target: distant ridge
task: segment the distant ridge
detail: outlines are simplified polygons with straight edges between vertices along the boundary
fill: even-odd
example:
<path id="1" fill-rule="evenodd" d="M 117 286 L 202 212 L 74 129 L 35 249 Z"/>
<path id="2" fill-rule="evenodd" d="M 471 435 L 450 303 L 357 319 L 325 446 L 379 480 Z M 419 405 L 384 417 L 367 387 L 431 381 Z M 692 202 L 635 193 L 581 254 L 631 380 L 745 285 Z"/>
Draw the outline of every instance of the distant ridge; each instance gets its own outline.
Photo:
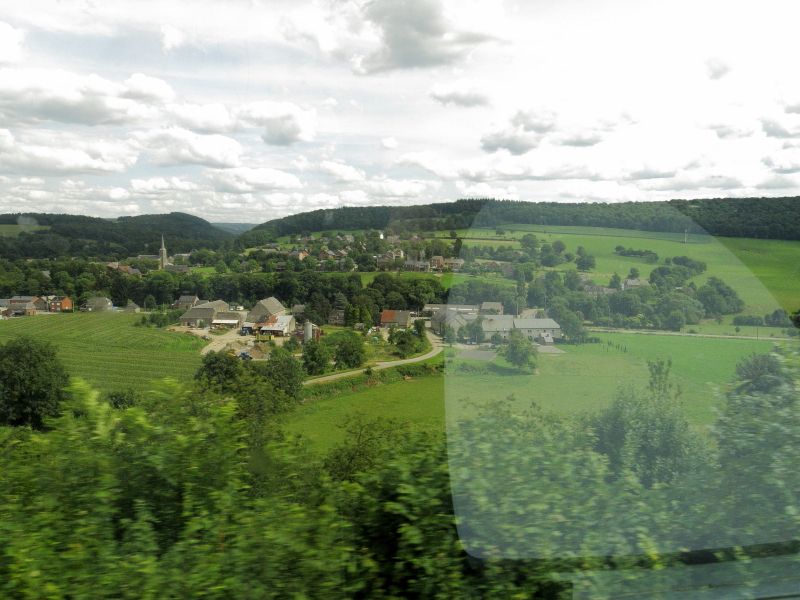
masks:
<path id="1" fill-rule="evenodd" d="M 214 226 L 202 218 L 179 212 L 161 214 L 119 217 L 115 220 L 76 215 L 37 213 L 0 214 L 0 224 L 22 224 L 22 232 L 16 237 L 0 237 L 0 257 L 13 260 L 19 258 L 51 258 L 63 255 L 86 257 L 103 257 L 109 260 L 144 254 L 156 254 L 163 233 L 169 253 L 186 252 L 196 248 L 216 248 L 225 242 L 234 238 L 234 234 Z M 48 228 L 31 231 L 35 225 Z"/>
<path id="2" fill-rule="evenodd" d="M 224 230 L 230 232 L 234 234 L 240 234 L 250 230 L 254 228 L 258 224 L 250 223 L 211 223 L 211 225 Z"/>
<path id="3" fill-rule="evenodd" d="M 385 229 L 425 231 L 459 229 L 475 226 L 497 226 L 514 223 L 605 227 L 636 230 L 670 232 L 707 232 L 716 236 L 800 240 L 800 197 L 781 197 L 777 198 L 726 198 L 645 202 L 589 203 L 533 202 L 485 199 L 473 199 L 406 207 L 373 206 L 315 210 L 265 222 L 242 235 L 256 238 L 256 231 L 276 237 L 307 231 Z"/>

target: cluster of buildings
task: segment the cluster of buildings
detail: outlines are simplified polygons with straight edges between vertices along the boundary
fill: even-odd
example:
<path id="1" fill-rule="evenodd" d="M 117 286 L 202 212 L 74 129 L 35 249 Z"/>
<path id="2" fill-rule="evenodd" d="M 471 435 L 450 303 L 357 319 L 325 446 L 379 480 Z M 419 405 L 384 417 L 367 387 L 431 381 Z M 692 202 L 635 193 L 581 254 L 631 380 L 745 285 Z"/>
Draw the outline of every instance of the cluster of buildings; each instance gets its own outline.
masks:
<path id="1" fill-rule="evenodd" d="M 433 313 L 431 320 L 431 330 L 442 336 L 446 326 L 451 327 L 457 335 L 461 328 L 482 316 L 481 326 L 485 336 L 489 339 L 497 333 L 504 339 L 507 339 L 510 332 L 515 329 L 520 331 L 529 341 L 543 345 L 553 345 L 555 339 L 563 338 L 560 325 L 554 320 L 549 318 L 534 318 L 503 314 L 501 302 L 485 302 L 480 305 L 426 305 L 425 310 Z"/>
<path id="2" fill-rule="evenodd" d="M 73 309 L 73 303 L 71 299 L 67 297 L 50 295 L 44 296 L 28 296 L 16 295 L 9 299 L 0 299 L 0 313 L 4 317 L 10 317 L 29 316 L 44 312 L 55 313 L 65 311 L 69 311 Z"/>
<path id="3" fill-rule="evenodd" d="M 597 285 L 586 285 L 583 291 L 594 298 L 609 295 L 617 292 L 636 288 L 643 285 L 649 285 L 649 280 L 645 279 L 626 279 L 621 282 L 620 288 L 614 288 Z"/>

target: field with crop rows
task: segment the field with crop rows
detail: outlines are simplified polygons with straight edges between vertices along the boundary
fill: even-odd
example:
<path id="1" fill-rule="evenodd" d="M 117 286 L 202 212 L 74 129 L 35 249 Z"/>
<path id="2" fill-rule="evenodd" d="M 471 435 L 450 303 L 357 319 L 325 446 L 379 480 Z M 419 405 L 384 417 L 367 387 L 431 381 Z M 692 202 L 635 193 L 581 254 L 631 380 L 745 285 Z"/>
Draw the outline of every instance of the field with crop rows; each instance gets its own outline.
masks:
<path id="1" fill-rule="evenodd" d="M 152 381 L 167 378 L 189 381 L 199 367 L 201 359 L 199 351 L 207 342 L 196 337 L 147 327 L 134 327 L 133 323 L 141 317 L 136 315 L 76 313 L 43 315 L 0 321 L 0 343 L 22 334 L 52 342 L 69 373 L 85 379 L 100 391 L 131 389 L 140 392 L 148 389 Z"/>

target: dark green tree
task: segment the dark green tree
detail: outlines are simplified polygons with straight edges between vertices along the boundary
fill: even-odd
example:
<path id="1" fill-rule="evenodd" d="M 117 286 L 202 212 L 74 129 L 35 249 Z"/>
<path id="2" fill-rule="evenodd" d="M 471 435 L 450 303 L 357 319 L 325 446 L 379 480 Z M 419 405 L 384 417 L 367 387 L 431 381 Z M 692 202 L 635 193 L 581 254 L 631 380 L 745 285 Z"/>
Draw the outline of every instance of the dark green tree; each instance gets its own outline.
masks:
<path id="1" fill-rule="evenodd" d="M 347 368 L 352 369 L 360 367 L 364 362 L 366 358 L 366 350 L 360 337 L 353 333 L 346 335 L 341 335 L 337 341 L 334 353 L 334 361 L 336 369 L 343 369 Z"/>
<path id="2" fill-rule="evenodd" d="M 282 391 L 288 396 L 293 398 L 297 398 L 307 376 L 303 364 L 299 361 L 293 358 L 289 351 L 279 347 L 272 350 L 268 359 L 263 367 L 263 373 L 276 389 Z"/>
<path id="3" fill-rule="evenodd" d="M 195 375 L 195 379 L 204 387 L 208 388 L 218 386 L 224 389 L 230 389 L 242 374 L 242 367 L 241 360 L 234 356 L 222 351 L 219 352 L 211 351 L 204 356 L 200 368 Z"/>
<path id="4" fill-rule="evenodd" d="M 507 361 L 518 368 L 520 372 L 526 367 L 535 369 L 537 352 L 532 343 L 526 338 L 522 332 L 516 329 L 512 329 L 509 333 L 507 340 L 507 344 L 500 350 L 499 354 Z"/>
<path id="5" fill-rule="evenodd" d="M 10 340 L 0 347 L 0 425 L 10 425 L 14 426 L 27 425 L 35 429 L 43 428 L 45 419 L 58 416 L 60 412 L 60 405 L 68 397 L 64 389 L 68 383 L 68 375 L 57 356 L 55 347 L 49 342 L 25 336 L 20 336 Z"/>
<path id="6" fill-rule="evenodd" d="M 302 361 L 308 375 L 320 375 L 324 374 L 330 361 L 331 355 L 330 349 L 313 339 L 306 342 L 303 348 L 303 352 Z"/>

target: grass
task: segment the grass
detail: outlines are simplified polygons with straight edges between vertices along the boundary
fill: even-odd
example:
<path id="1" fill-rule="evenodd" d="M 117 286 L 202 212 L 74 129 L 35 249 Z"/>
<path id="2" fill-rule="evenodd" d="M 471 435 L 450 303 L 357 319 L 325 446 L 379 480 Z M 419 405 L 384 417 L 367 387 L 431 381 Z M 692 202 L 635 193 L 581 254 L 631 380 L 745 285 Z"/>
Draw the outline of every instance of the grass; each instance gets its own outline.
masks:
<path id="1" fill-rule="evenodd" d="M 33 231 L 37 231 L 50 229 L 50 226 L 25 226 L 24 228 L 17 224 L 0 224 L 0 237 L 14 237 L 18 236 L 20 232 L 24 231 L 28 232 Z"/>
<path id="2" fill-rule="evenodd" d="M 0 322 L 0 343 L 18 335 L 25 334 L 50 341 L 56 346 L 59 356 L 69 373 L 87 380 L 96 389 L 102 392 L 124 389 L 132 389 L 138 392 L 146 391 L 153 380 L 168 378 L 189 381 L 200 366 L 201 358 L 199 351 L 207 342 L 196 337 L 152 328 L 134 327 L 133 322 L 139 319 L 139 315 L 75 313 L 27 317 Z"/>
<path id="3" fill-rule="evenodd" d="M 453 415 L 465 409 L 456 409 L 460 400 L 466 398 L 479 403 L 515 395 L 515 409 L 524 410 L 534 401 L 546 410 L 564 413 L 572 413 L 601 408 L 610 402 L 620 385 L 630 384 L 642 388 L 646 387 L 649 377 L 647 361 L 662 358 L 672 359 L 674 380 L 681 388 L 685 410 L 691 420 L 700 424 L 710 424 L 716 416 L 712 408 L 717 405 L 716 391 L 732 380 L 737 362 L 752 352 L 764 353 L 771 349 L 772 343 L 767 341 L 630 334 L 593 334 L 602 339 L 604 344 L 588 344 L 577 346 L 562 346 L 566 354 L 540 354 L 538 360 L 538 375 L 518 375 L 509 368 L 507 376 L 494 373 L 461 373 L 450 367 L 446 381 L 447 404 L 453 407 Z M 505 366 L 500 358 L 493 361 L 500 367 Z M 481 361 L 455 361 L 475 364 Z"/>
<path id="4" fill-rule="evenodd" d="M 344 432 L 339 426 L 346 416 L 361 410 L 368 418 L 383 417 L 411 423 L 418 427 L 442 429 L 444 422 L 444 377 L 431 376 L 408 381 L 398 381 L 309 403 L 299 408 L 297 412 L 292 414 L 285 427 L 288 433 L 301 433 L 312 445 L 314 449 L 324 451 L 344 439 Z"/>

